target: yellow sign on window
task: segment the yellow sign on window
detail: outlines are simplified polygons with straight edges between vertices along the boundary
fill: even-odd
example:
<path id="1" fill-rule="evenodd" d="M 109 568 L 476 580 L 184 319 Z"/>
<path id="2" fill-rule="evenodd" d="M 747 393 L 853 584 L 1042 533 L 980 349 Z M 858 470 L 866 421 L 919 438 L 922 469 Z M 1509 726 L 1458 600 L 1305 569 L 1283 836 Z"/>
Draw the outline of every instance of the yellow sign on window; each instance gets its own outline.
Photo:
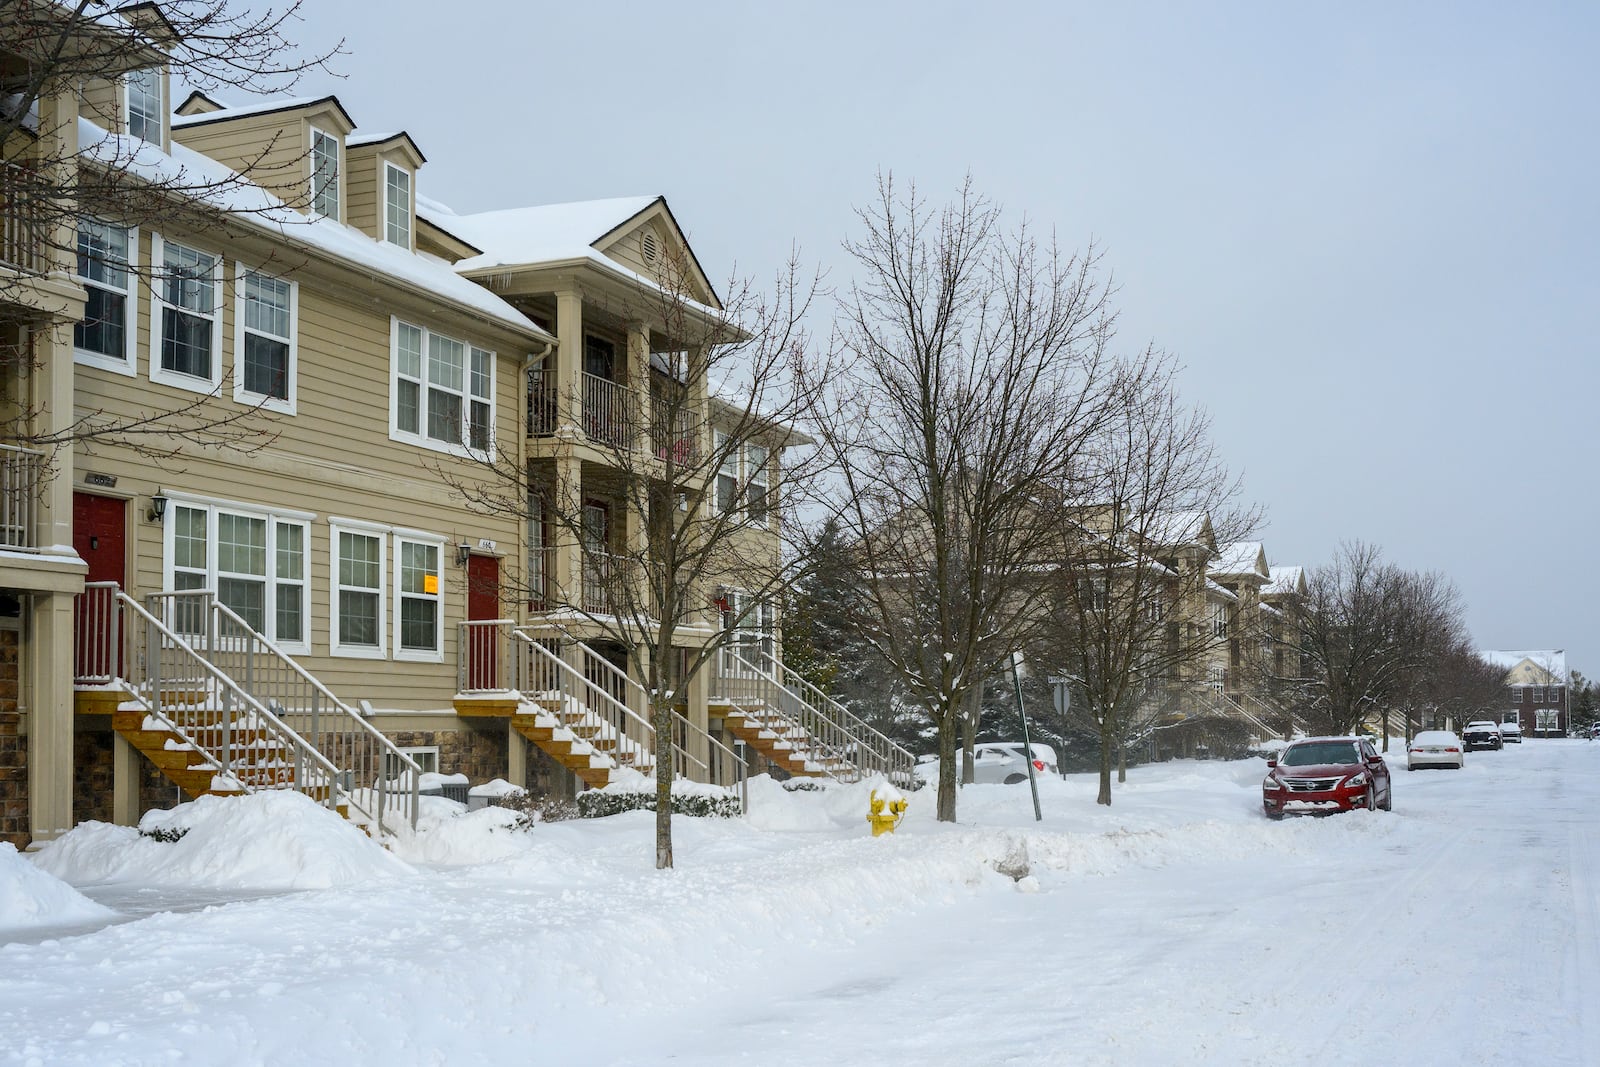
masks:
<path id="1" fill-rule="evenodd" d="M 426 594 L 437 594 L 439 590 L 439 580 L 437 574 L 425 574 L 423 577 L 423 592 Z"/>

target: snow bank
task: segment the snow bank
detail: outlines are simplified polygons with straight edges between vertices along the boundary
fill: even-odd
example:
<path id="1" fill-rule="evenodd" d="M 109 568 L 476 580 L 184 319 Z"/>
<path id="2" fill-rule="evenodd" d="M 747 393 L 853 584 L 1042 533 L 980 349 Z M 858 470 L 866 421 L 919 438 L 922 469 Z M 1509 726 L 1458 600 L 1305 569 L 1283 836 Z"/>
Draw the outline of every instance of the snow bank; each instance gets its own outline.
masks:
<path id="1" fill-rule="evenodd" d="M 85 823 L 40 849 L 35 858 L 39 866 L 60 878 L 78 884 L 121 882 L 255 890 L 323 888 L 387 880 L 411 874 L 410 866 L 389 853 L 353 825 L 299 793 L 272 791 L 234 797 L 205 796 L 172 809 L 147 812 L 137 829 L 96 822 Z M 177 840 L 159 840 L 149 835 L 157 832 Z"/>
<path id="2" fill-rule="evenodd" d="M 22 857 L 11 843 L 0 842 L 0 931 L 42 926 L 51 926 L 109 918 L 116 913 L 90 900 L 69 885 Z"/>

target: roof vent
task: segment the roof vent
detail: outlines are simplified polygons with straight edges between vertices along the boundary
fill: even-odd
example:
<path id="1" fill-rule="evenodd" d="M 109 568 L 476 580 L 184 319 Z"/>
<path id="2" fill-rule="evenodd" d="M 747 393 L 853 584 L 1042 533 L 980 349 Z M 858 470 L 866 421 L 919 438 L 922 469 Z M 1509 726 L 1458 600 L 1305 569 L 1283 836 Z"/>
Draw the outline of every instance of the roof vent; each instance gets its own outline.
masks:
<path id="1" fill-rule="evenodd" d="M 641 246 L 643 257 L 646 263 L 654 264 L 658 255 L 658 248 L 655 234 L 651 232 L 645 232 L 641 239 Z"/>

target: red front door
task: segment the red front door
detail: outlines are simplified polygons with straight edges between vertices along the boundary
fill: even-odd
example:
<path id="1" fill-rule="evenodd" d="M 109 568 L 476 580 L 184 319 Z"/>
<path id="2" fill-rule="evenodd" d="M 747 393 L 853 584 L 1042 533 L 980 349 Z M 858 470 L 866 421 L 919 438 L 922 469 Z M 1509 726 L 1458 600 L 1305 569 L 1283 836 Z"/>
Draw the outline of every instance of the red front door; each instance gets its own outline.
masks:
<path id="1" fill-rule="evenodd" d="M 74 549 L 87 565 L 87 582 L 114 582 L 125 588 L 125 538 L 127 501 L 75 491 L 73 498 Z M 75 625 L 75 673 L 78 678 L 107 678 L 121 675 L 121 648 L 111 650 L 112 622 L 117 609 L 114 592 L 108 590 L 88 590 L 77 602 Z"/>
<path id="2" fill-rule="evenodd" d="M 469 556 L 467 567 L 467 616 L 469 621 L 493 620 L 500 618 L 500 567 L 498 558 L 484 555 Z M 464 654 L 468 657 L 466 674 L 468 689 L 498 689 L 507 684 L 499 679 L 497 633 L 492 627 L 468 627 L 469 637 Z"/>

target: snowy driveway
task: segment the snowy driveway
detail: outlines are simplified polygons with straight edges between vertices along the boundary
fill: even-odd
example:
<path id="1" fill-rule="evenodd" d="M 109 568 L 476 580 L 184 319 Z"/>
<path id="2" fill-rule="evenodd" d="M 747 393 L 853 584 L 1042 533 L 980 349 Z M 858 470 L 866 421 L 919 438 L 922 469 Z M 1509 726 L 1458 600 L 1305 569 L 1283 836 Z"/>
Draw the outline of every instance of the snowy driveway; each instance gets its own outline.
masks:
<path id="1" fill-rule="evenodd" d="M 894 839 L 867 840 L 859 796 L 758 795 L 751 823 L 680 822 L 677 872 L 649 871 L 648 816 L 539 827 L 514 854 L 494 862 L 139 920 L 73 939 L 0 947 L 0 1064 L 230 1063 L 513 1063 L 724 1064 L 1347 1063 L 1359 1041 L 1397 1064 L 1600 1064 L 1600 744 L 1532 741 L 1499 753 L 1474 754 L 1464 771 L 1397 772 L 1395 811 L 1269 824 L 1259 813 L 1260 761 L 1137 768 L 1111 811 L 1094 808 L 1090 781 L 1043 782 L 1047 823 L 1035 829 L 1024 791 L 997 786 L 964 790 L 960 828 L 934 825 L 923 793 Z M 1026 835 L 1039 891 L 1023 892 L 986 866 L 1016 835 Z"/>

